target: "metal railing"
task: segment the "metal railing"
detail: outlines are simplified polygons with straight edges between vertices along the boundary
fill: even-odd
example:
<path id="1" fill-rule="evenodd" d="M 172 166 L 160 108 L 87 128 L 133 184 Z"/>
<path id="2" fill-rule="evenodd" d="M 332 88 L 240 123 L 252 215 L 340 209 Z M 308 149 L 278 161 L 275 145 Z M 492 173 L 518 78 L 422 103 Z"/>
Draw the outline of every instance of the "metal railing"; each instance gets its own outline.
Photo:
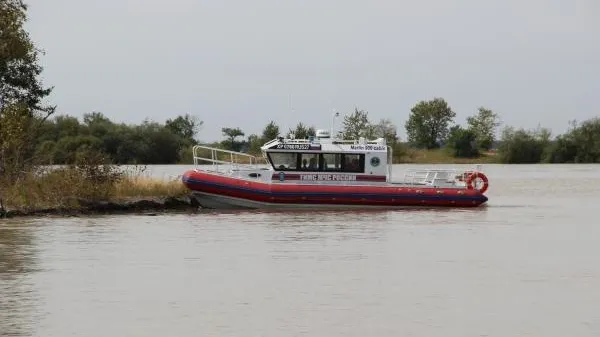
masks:
<path id="1" fill-rule="evenodd" d="M 405 172 L 404 178 L 404 182 L 415 184 L 436 185 L 436 183 L 444 183 L 453 182 L 458 172 L 454 169 L 410 169 Z"/>
<path id="2" fill-rule="evenodd" d="M 459 174 L 457 169 L 410 169 L 405 172 L 404 182 L 413 184 L 436 185 L 440 185 L 465 181 L 468 175 L 475 172 L 479 172 L 481 169 L 481 165 L 476 165 L 475 169 L 462 171 Z"/>
<path id="3" fill-rule="evenodd" d="M 221 172 L 222 169 L 232 171 L 243 169 L 257 169 L 268 164 L 266 158 L 262 157 L 258 157 L 245 153 L 227 150 L 208 146 L 197 145 L 193 147 L 193 156 L 194 164 L 197 169 L 210 171 Z M 204 167 L 200 168 L 201 165 L 208 165 L 200 162 L 205 162 L 211 165 L 207 168 Z M 205 156 L 200 153 L 205 150 L 209 153 Z"/>

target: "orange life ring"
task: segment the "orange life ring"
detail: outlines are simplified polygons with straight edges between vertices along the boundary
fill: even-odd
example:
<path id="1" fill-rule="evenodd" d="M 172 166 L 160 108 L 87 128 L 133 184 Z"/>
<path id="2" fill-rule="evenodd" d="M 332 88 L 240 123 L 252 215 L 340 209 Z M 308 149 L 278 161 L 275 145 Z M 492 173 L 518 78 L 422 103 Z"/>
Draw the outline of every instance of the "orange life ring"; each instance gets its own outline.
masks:
<path id="1" fill-rule="evenodd" d="M 470 174 L 467 179 L 465 183 L 466 183 L 467 189 L 471 190 L 474 189 L 473 182 L 476 178 L 478 178 L 482 179 L 483 183 L 483 187 L 482 188 L 478 190 L 482 194 L 486 192 L 489 186 L 488 178 L 482 173 L 480 172 L 475 172 L 471 174 Z"/>

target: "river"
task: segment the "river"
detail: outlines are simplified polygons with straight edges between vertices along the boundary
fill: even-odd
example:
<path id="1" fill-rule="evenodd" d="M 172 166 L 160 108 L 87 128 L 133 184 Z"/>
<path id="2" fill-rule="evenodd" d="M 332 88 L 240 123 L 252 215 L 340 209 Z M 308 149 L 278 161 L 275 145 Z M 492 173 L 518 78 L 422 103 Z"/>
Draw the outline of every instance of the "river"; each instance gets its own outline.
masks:
<path id="1" fill-rule="evenodd" d="M 600 165 L 483 165 L 490 182 L 488 207 L 473 209 L 317 212 L 208 211 L 192 214 L 105 216 L 70 218 L 13 219 L 0 221 L 0 336 L 129 336 L 163 337 L 168 336 L 302 336 L 321 337 L 344 336 L 435 336 L 454 337 L 487 336 L 530 336 L 551 337 L 600 336 Z M 190 166 L 149 166 L 150 174 L 160 177 L 177 176 Z M 413 165 L 397 165 L 393 170 L 398 175 Z"/>

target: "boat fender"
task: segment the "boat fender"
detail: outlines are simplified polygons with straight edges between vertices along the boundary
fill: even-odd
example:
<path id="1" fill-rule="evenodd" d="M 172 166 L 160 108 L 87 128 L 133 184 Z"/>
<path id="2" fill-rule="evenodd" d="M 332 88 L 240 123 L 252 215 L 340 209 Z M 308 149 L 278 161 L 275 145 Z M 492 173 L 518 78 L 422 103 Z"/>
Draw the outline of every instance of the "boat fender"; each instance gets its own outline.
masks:
<path id="1" fill-rule="evenodd" d="M 482 194 L 486 192 L 489 186 L 488 177 L 487 179 L 486 175 L 480 172 L 475 172 L 471 174 L 470 174 L 467 179 L 465 183 L 466 183 L 467 189 L 471 190 L 474 189 L 473 182 L 476 178 L 480 178 L 483 182 L 483 186 L 478 191 Z"/>

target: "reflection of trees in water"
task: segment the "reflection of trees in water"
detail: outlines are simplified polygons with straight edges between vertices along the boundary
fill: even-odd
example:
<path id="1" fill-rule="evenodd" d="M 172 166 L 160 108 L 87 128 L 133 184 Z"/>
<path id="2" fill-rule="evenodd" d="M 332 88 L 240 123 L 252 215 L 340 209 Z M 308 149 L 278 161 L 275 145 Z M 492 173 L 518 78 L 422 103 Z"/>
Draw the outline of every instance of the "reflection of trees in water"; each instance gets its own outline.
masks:
<path id="1" fill-rule="evenodd" d="M 9 223 L 0 223 L 0 335 L 13 336 L 19 336 L 32 335 L 33 324 L 35 320 L 32 314 L 36 295 L 32 284 L 28 282 L 28 276 L 34 271 L 35 263 L 35 254 L 32 244 L 31 228 L 23 224 Z"/>

